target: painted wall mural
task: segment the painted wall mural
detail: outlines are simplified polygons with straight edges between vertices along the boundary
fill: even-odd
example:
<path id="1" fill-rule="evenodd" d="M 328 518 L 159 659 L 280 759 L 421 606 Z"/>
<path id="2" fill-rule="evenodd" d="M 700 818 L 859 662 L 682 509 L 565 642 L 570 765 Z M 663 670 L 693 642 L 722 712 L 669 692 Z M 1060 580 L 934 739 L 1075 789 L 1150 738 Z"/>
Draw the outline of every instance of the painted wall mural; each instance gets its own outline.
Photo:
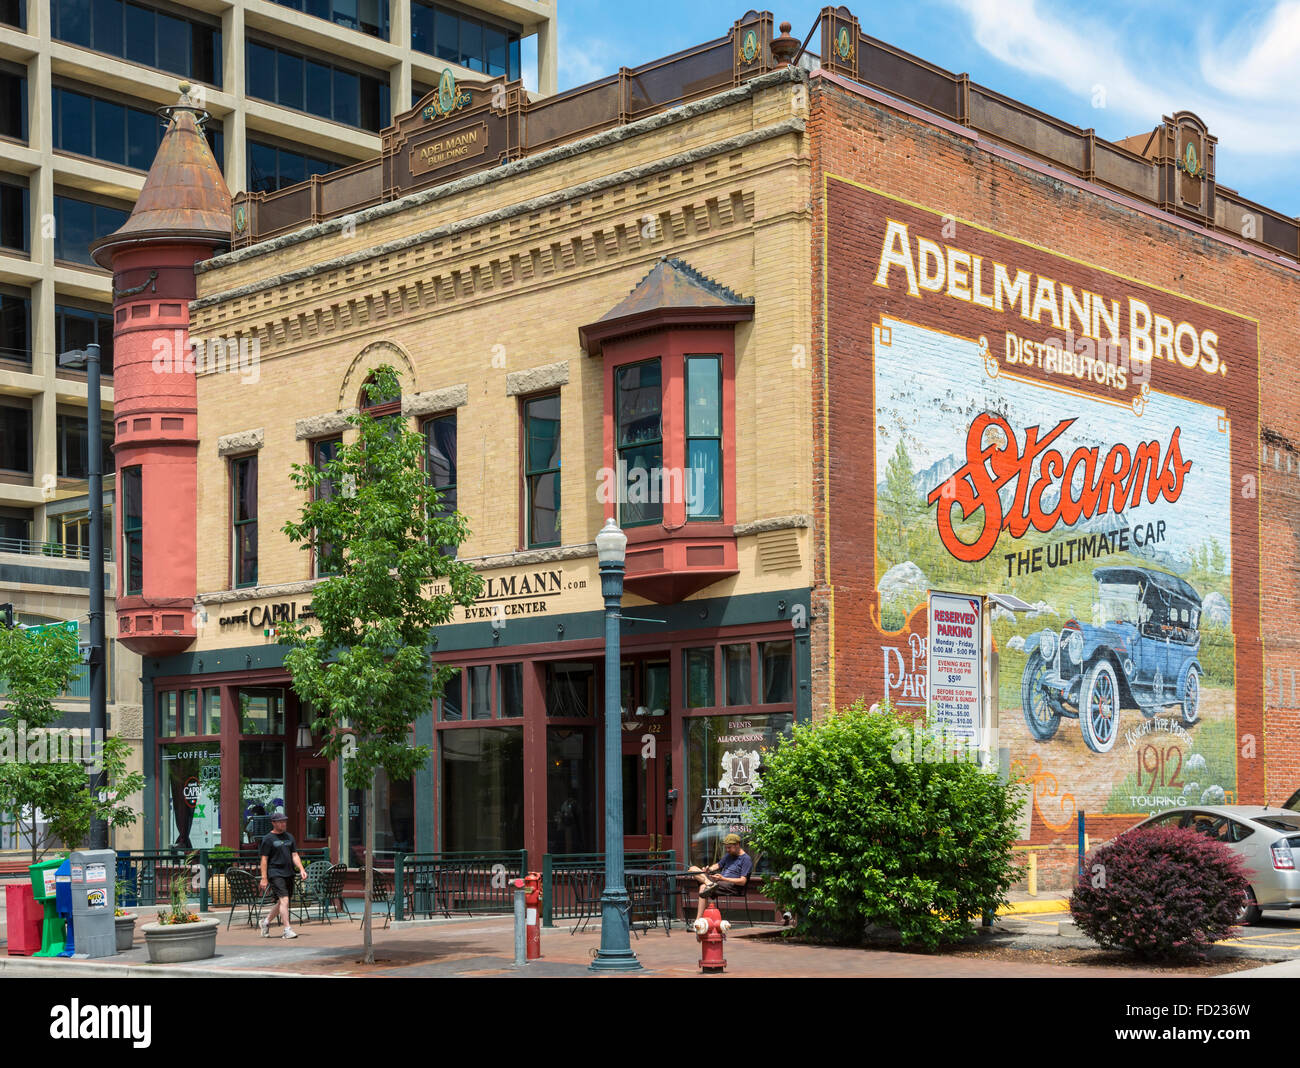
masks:
<path id="1" fill-rule="evenodd" d="M 1257 470 L 1259 400 L 1257 330 L 1252 320 L 1124 276 L 838 179 L 828 177 L 826 288 L 826 405 L 829 415 L 830 584 L 835 594 L 837 701 L 863 693 L 925 708 L 925 600 L 928 589 L 1011 594 L 1030 605 L 1027 611 L 992 610 L 997 659 L 998 739 L 1034 786 L 1037 818 L 1050 830 L 1065 830 L 1077 808 L 1098 814 L 1144 814 L 1177 804 L 1249 801 L 1263 770 L 1239 759 L 1241 736 L 1262 727 Z M 864 632 L 868 640 L 849 645 L 837 636 Z"/>

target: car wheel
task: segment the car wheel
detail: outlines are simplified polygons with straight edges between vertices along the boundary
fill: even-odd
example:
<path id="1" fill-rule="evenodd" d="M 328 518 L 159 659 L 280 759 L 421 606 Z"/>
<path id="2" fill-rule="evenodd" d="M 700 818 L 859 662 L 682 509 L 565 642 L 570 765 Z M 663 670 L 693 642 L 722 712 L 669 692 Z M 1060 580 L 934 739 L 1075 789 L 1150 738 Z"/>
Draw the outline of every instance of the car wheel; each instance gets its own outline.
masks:
<path id="1" fill-rule="evenodd" d="M 1180 718 L 1183 725 L 1189 727 L 1197 723 L 1199 719 L 1199 702 L 1200 698 L 1199 683 L 1199 675 L 1195 666 L 1189 667 L 1180 697 L 1181 701 L 1181 707 Z"/>
<path id="2" fill-rule="evenodd" d="M 1042 680 L 1046 670 L 1046 663 L 1039 652 L 1033 651 L 1026 663 L 1022 677 L 1022 708 L 1027 725 L 1034 738 L 1039 741 L 1049 741 L 1057 732 L 1061 718 L 1060 713 L 1053 708 Z"/>
<path id="3" fill-rule="evenodd" d="M 1238 913 L 1236 921 L 1237 925 L 1248 926 L 1258 923 L 1262 916 L 1262 910 L 1258 907 L 1253 890 L 1248 887 L 1246 901 Z"/>
<path id="4" fill-rule="evenodd" d="M 1088 672 L 1083 681 L 1079 723 L 1084 740 L 1089 749 L 1098 753 L 1110 752 L 1117 738 L 1120 714 L 1119 693 L 1115 672 L 1105 659 L 1096 662 Z"/>

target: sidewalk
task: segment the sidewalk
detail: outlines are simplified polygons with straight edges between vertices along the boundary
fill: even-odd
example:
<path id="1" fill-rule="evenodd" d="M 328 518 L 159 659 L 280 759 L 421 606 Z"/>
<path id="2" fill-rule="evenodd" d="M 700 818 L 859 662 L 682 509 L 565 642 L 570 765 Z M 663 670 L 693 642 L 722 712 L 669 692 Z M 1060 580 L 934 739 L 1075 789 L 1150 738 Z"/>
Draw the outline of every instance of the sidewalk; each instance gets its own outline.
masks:
<path id="1" fill-rule="evenodd" d="M 149 965 L 142 934 L 131 951 L 97 961 L 0 957 L 0 976 L 130 977 L 134 976 L 255 978 L 371 976 L 378 977 L 583 977 L 600 942 L 596 926 L 574 935 L 563 927 L 543 931 L 543 959 L 518 970 L 513 967 L 513 927 L 509 916 L 427 921 L 385 930 L 379 922 L 374 930 L 376 965 L 362 966 L 359 923 L 303 924 L 297 940 L 263 939 L 236 919 L 229 929 L 219 929 L 217 956 L 207 961 L 166 967 Z M 764 936 L 772 927 L 734 930 L 726 944 L 727 974 L 736 977 L 1076 977 L 1128 977 L 1163 974 L 1123 968 L 1066 966 L 1016 959 L 1014 953 L 999 954 L 997 959 L 787 944 Z M 699 977 L 697 940 L 678 925 L 669 936 L 662 930 L 645 931 L 632 945 L 648 976 Z M 1053 919 L 1013 918 L 999 920 L 994 934 L 981 936 L 979 942 L 1011 948 L 1080 947 L 1080 941 L 1057 938 Z M 1295 974 L 1300 962 L 1289 962 L 1282 974 Z"/>

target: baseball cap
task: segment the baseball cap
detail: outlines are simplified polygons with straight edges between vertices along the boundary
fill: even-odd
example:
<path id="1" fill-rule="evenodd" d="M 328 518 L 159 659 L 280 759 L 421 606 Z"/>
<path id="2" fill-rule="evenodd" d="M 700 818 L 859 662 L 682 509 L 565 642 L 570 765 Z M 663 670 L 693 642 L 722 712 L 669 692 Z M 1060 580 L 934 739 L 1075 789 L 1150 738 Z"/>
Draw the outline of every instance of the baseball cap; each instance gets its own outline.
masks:
<path id="1" fill-rule="evenodd" d="M 287 821 L 287 814 L 282 811 L 277 811 L 270 814 L 270 820 L 273 822 Z"/>
<path id="2" fill-rule="evenodd" d="M 741 844 L 742 840 L 739 835 L 733 833 L 725 836 L 723 840 L 723 845 Z"/>

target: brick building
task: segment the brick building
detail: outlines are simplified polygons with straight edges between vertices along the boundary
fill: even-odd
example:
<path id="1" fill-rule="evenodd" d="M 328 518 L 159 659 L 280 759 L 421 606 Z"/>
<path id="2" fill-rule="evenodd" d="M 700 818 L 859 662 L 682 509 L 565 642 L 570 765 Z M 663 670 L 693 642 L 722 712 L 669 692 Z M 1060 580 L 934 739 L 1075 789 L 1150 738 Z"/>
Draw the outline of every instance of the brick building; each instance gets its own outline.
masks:
<path id="1" fill-rule="evenodd" d="M 257 386 L 229 368 L 197 374 L 191 526 L 167 530 L 174 552 L 194 552 L 193 589 L 152 594 L 118 617 L 123 642 L 152 647 L 145 659 L 146 734 L 155 756 L 146 821 L 159 842 L 238 843 L 258 801 L 287 801 L 300 839 L 352 856 L 361 834 L 359 804 L 342 793 L 336 771 L 294 744 L 301 717 L 270 624 L 310 608 L 313 562 L 277 532 L 298 510 L 287 466 L 329 455 L 378 363 L 401 371 L 400 411 L 426 432 L 430 473 L 469 519 L 473 534 L 461 551 L 488 580 L 483 601 L 440 630 L 434 657 L 462 668 L 458 685 L 411 730 L 435 755 L 412 784 L 384 784 L 378 831 L 382 849 L 576 851 L 600 847 L 600 618 L 593 535 L 610 515 L 630 531 L 623 684 L 627 845 L 704 856 L 719 832 L 742 821 L 750 758 L 795 723 L 860 697 L 926 708 L 926 592 L 1020 597 L 1026 611 L 993 610 L 996 676 L 987 719 L 1034 792 L 1024 811 L 1024 847 L 1051 853 L 1085 810 L 1096 838 L 1184 796 L 1282 800 L 1298 776 L 1294 713 L 1265 681 L 1289 675 L 1295 415 L 1282 355 L 1292 348 L 1300 225 L 1216 185 L 1213 135 L 1185 112 L 1116 145 L 874 41 L 844 9 L 825 10 L 817 55 L 752 11 L 717 40 L 539 102 L 506 83 L 465 89 L 452 76 L 386 131 L 380 157 L 294 188 L 233 198 L 230 252 L 198 264 L 189 336 L 257 343 Z M 189 777 L 212 783 L 203 817 L 181 807 Z M 637 472 L 680 490 L 634 501 Z M 144 557 L 150 559 L 150 493 L 145 470 Z M 600 492 L 610 471 L 625 500 Z"/>

